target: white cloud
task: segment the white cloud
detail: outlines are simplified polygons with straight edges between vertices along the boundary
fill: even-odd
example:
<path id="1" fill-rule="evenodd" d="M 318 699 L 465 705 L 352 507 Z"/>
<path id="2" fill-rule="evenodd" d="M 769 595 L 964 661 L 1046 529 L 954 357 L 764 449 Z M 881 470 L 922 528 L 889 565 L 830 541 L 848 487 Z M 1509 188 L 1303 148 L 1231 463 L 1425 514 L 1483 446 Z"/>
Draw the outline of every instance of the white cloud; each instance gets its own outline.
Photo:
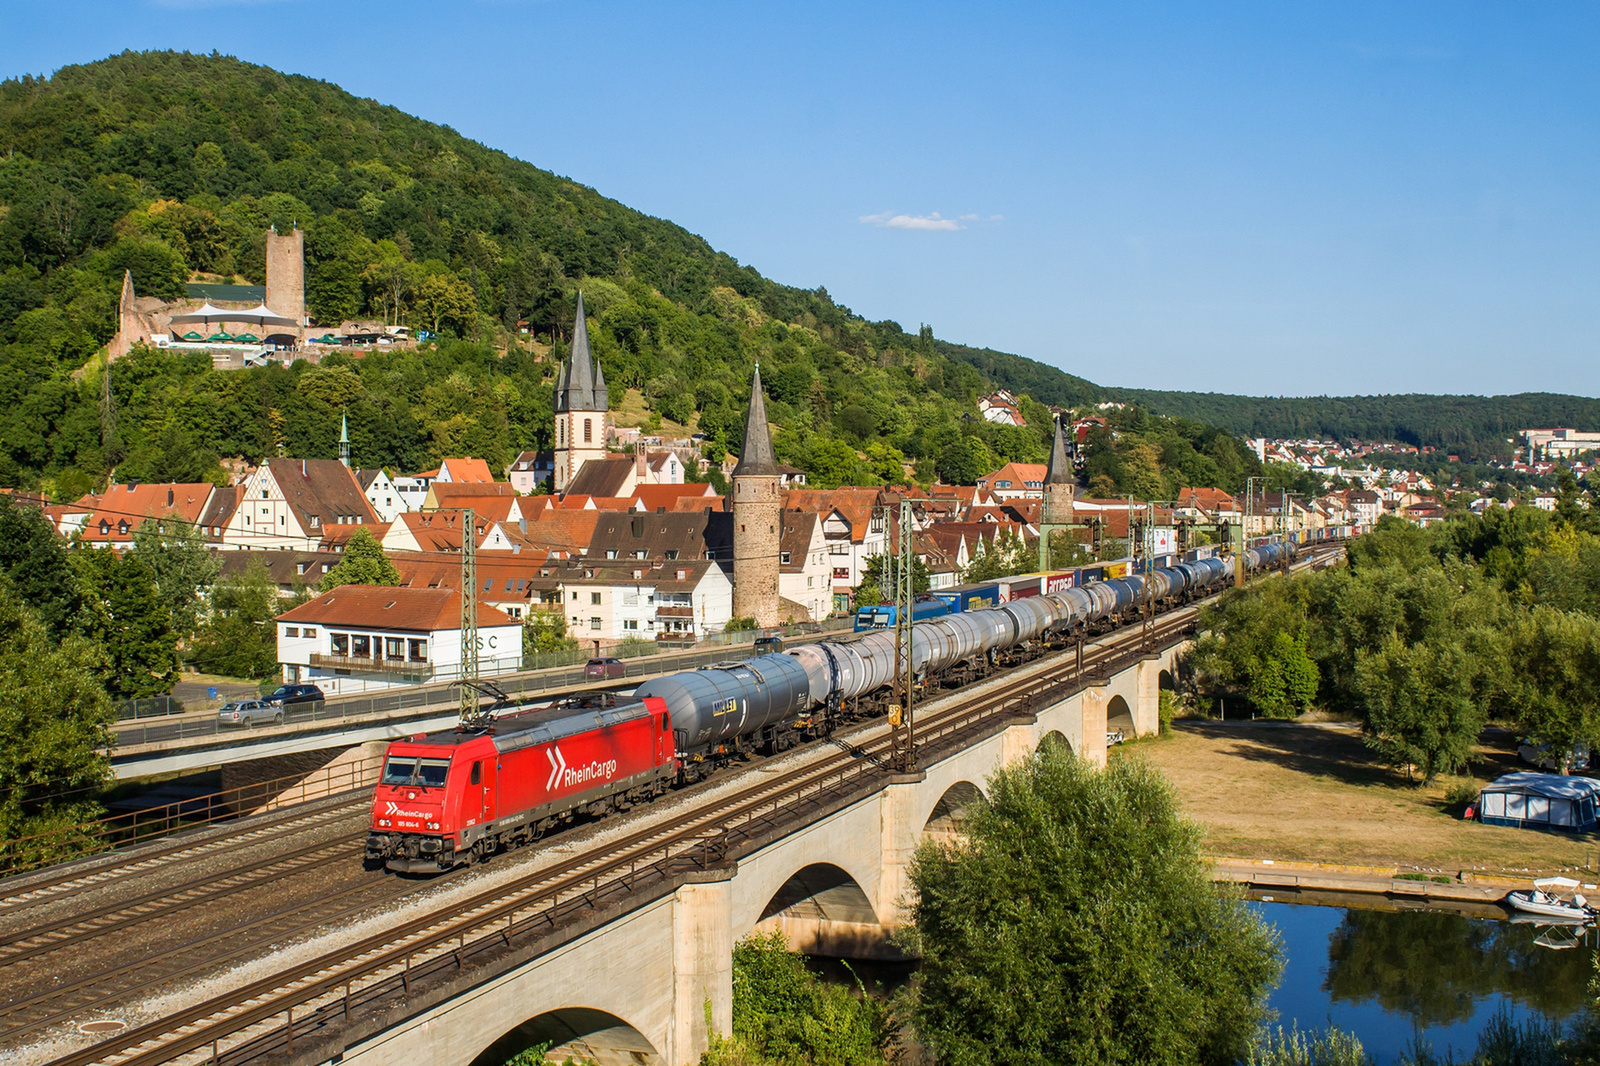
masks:
<path id="1" fill-rule="evenodd" d="M 965 228 L 956 220 L 943 217 L 937 212 L 927 215 L 911 215 L 883 212 L 878 214 L 862 216 L 858 220 L 864 224 L 870 224 L 885 228 L 920 231 L 953 231 Z"/>

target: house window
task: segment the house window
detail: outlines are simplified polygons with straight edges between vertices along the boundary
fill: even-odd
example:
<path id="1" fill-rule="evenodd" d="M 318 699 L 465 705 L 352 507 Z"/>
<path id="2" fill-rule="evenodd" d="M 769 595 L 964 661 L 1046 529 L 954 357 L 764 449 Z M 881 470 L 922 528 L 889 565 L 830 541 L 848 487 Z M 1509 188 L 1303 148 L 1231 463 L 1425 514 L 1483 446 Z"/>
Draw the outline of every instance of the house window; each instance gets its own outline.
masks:
<path id="1" fill-rule="evenodd" d="M 635 589 L 623 592 L 623 606 L 638 606 L 638 593 Z"/>
<path id="2" fill-rule="evenodd" d="M 669 560 L 677 560 L 679 557 L 679 550 L 675 549 L 670 549 L 664 552 L 664 559 Z"/>
<path id="3" fill-rule="evenodd" d="M 296 573 L 299 575 L 304 575 L 306 568 L 306 563 L 296 563 Z"/>
<path id="4" fill-rule="evenodd" d="M 679 581 L 685 581 L 687 576 L 687 571 L 683 569 L 676 570 L 676 579 Z"/>
<path id="5" fill-rule="evenodd" d="M 372 656 L 372 638 L 364 634 L 352 636 L 352 654 L 357 657 L 366 658 Z"/>
<path id="6" fill-rule="evenodd" d="M 791 553 L 786 551 L 780 553 L 780 563 L 784 565 L 790 564 L 791 560 Z"/>
<path id="7" fill-rule="evenodd" d="M 590 595 L 590 601 L 591 605 L 600 605 L 602 601 L 602 594 L 598 592 L 592 592 Z"/>
<path id="8" fill-rule="evenodd" d="M 415 662 L 425 662 L 427 659 L 427 641 L 424 639 L 409 639 L 408 644 L 408 652 L 410 661 Z"/>
<path id="9" fill-rule="evenodd" d="M 590 443 L 592 440 L 592 419 L 585 418 L 583 425 L 583 437 L 584 443 Z"/>
<path id="10" fill-rule="evenodd" d="M 492 590 L 493 578 L 486 578 L 484 584 L 483 591 L 486 593 Z"/>
<path id="11" fill-rule="evenodd" d="M 592 616 L 589 620 L 589 628 L 592 630 L 597 631 L 601 629 L 601 618 L 597 616 Z"/>
<path id="12" fill-rule="evenodd" d="M 638 631 L 638 621 L 633 619 L 624 620 L 624 630 L 631 631 Z"/>
<path id="13" fill-rule="evenodd" d="M 519 607 L 513 606 L 509 606 L 505 608 L 505 610 L 508 616 L 514 619 L 520 620 L 522 616 L 522 609 Z"/>
<path id="14" fill-rule="evenodd" d="M 320 525 L 320 516 L 315 514 L 309 515 L 311 527 L 315 528 Z"/>
<path id="15" fill-rule="evenodd" d="M 392 661 L 399 661 L 403 660 L 404 654 L 404 639 L 400 638 L 390 637 L 385 639 L 386 651 L 386 658 Z"/>
<path id="16" fill-rule="evenodd" d="M 285 637 L 289 638 L 298 637 L 299 635 L 299 627 L 290 626 L 285 628 Z"/>
<path id="17" fill-rule="evenodd" d="M 331 649 L 334 654 L 344 656 L 349 656 L 350 638 L 349 634 L 331 634 Z"/>
<path id="18" fill-rule="evenodd" d="M 265 487 L 260 490 L 261 498 L 264 499 L 268 499 L 268 491 Z"/>
<path id="19" fill-rule="evenodd" d="M 814 575 L 808 575 L 808 588 L 814 587 Z"/>
<path id="20" fill-rule="evenodd" d="M 571 595 L 573 601 L 578 601 L 578 594 L 575 590 Z"/>
<path id="21" fill-rule="evenodd" d="M 312 627 L 307 627 L 302 630 L 302 636 L 308 638 L 315 638 L 317 635 L 317 629 Z"/>

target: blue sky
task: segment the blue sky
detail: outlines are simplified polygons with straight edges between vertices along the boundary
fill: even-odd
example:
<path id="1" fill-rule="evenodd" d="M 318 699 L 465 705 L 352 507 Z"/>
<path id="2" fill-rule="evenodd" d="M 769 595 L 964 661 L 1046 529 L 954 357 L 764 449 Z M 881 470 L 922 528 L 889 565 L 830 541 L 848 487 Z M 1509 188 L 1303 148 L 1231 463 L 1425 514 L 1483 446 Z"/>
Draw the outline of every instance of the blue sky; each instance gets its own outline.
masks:
<path id="1" fill-rule="evenodd" d="M 778 281 L 826 289 L 863 316 L 932 325 L 939 337 L 1026 354 L 1105 384 L 1267 394 L 1556 391 L 1600 395 L 1600 15 L 1594 4 L 841 4 L 486 2 L 152 0 L 0 2 L 0 75 L 38 74 L 128 48 L 212 49 L 336 83 L 454 129 L 686 227 Z"/>

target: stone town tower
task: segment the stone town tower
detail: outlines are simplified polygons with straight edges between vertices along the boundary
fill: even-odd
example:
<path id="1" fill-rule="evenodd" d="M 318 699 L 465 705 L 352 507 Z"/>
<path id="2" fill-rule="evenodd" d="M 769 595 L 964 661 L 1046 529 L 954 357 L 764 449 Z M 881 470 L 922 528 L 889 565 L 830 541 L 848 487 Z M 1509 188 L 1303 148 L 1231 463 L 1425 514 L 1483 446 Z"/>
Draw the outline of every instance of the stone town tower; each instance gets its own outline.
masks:
<path id="1" fill-rule="evenodd" d="M 555 448 L 554 488 L 557 493 L 564 493 L 586 461 L 606 458 L 606 423 L 608 407 L 608 391 L 600 366 L 591 354 L 582 294 L 578 293 L 576 318 L 569 358 L 560 370 L 556 384 L 554 404 L 556 441 Z"/>
<path id="2" fill-rule="evenodd" d="M 294 319 L 297 328 L 305 326 L 307 321 L 305 302 L 304 271 L 304 234 L 297 226 L 288 234 L 279 235 L 274 226 L 269 228 L 266 238 L 266 280 L 265 305 L 277 314 Z"/>
<path id="3" fill-rule="evenodd" d="M 1057 417 L 1051 453 L 1044 482 L 1040 526 L 1040 569 L 1050 569 L 1049 542 L 1052 533 L 1068 529 L 1075 520 L 1074 509 L 1075 472 L 1067 449 L 1062 422 Z"/>
<path id="4" fill-rule="evenodd" d="M 781 480 L 771 441 L 758 365 L 754 376 L 747 423 L 738 462 L 732 476 L 733 550 L 733 617 L 754 619 L 758 627 L 772 627 L 781 624 L 779 601 L 780 537 L 782 507 Z"/>

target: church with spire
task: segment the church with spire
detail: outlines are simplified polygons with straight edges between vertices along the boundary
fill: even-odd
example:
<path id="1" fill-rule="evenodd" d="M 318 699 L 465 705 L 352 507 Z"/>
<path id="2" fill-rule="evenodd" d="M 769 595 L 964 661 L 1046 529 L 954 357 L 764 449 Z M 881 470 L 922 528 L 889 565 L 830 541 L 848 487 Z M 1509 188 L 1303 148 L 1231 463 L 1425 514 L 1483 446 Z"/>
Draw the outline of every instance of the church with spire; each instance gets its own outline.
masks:
<path id="1" fill-rule="evenodd" d="M 558 375 L 554 398 L 555 436 L 554 488 L 557 493 L 567 493 L 587 461 L 606 459 L 608 393 L 602 369 L 591 354 L 583 297 L 580 290 L 577 299 L 576 317 L 569 357 L 563 364 Z"/>

